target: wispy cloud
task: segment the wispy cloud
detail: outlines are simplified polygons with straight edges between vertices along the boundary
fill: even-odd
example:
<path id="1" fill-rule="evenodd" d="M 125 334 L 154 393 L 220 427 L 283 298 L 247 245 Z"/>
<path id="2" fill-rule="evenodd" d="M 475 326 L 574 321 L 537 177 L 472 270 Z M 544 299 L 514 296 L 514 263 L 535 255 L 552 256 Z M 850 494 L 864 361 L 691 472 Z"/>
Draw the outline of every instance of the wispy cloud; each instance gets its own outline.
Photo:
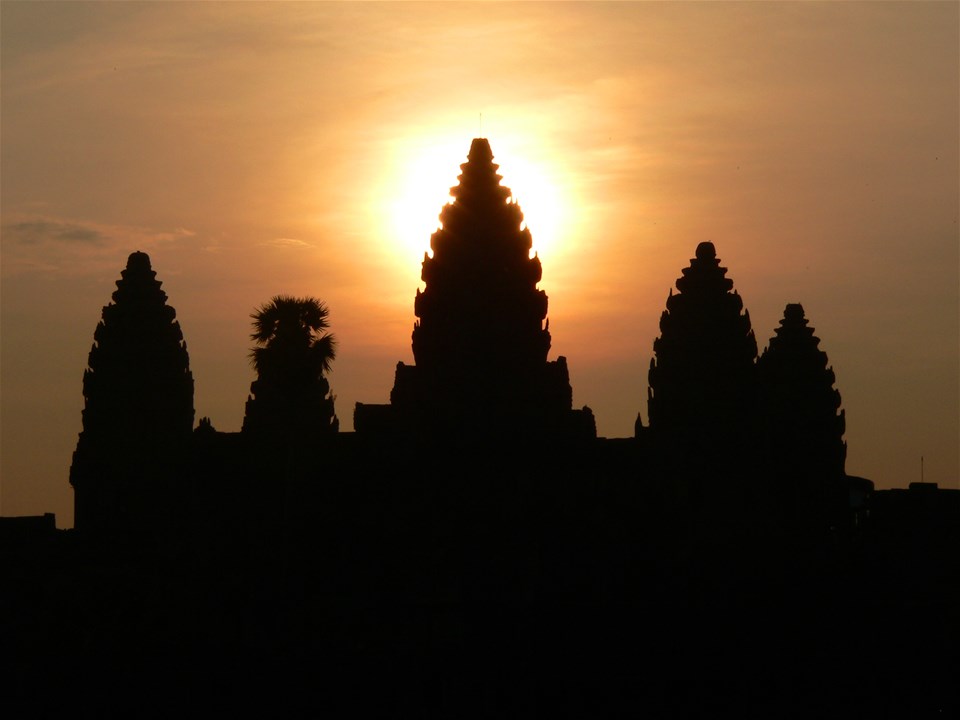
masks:
<path id="1" fill-rule="evenodd" d="M 3 275 L 10 275 L 35 272 L 53 273 L 60 272 L 73 274 L 85 272 L 89 269 L 115 265 L 118 257 L 136 250 L 149 251 L 159 247 L 199 241 L 195 232 L 183 227 L 167 229 L 103 223 L 46 216 L 21 216 L 0 226 L 3 244 Z"/>
<path id="2" fill-rule="evenodd" d="M 275 238 L 261 243 L 262 245 L 283 248 L 295 249 L 312 247 L 311 244 L 298 239 L 281 237 L 282 238 Z"/>
<path id="3" fill-rule="evenodd" d="M 2 229 L 4 240 L 25 245 L 35 245 L 48 242 L 89 244 L 100 245 L 107 239 L 102 231 L 95 226 L 76 223 L 39 219 L 37 220 L 25 221 L 4 225 Z"/>

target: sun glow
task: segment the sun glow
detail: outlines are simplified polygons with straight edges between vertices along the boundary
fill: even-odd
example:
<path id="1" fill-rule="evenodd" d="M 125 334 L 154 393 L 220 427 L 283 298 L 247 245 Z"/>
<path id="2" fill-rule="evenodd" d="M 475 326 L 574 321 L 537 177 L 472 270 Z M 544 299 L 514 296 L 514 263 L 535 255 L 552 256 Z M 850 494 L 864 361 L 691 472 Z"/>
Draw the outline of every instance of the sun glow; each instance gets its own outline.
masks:
<path id="1" fill-rule="evenodd" d="M 425 252 L 430 253 L 430 237 L 441 225 L 439 216 L 445 204 L 451 202 L 450 189 L 458 184 L 460 165 L 465 162 L 472 138 L 459 136 L 447 138 L 429 138 L 397 144 L 391 184 L 383 189 L 389 199 L 386 204 L 388 210 L 383 219 L 385 236 L 400 261 L 417 263 Z M 512 191 L 510 202 L 517 202 L 524 215 L 524 225 L 530 228 L 533 242 L 531 253 L 548 254 L 558 247 L 558 237 L 567 221 L 565 210 L 571 204 L 564 202 L 558 185 L 553 181 L 546 165 L 513 148 L 523 148 L 525 143 L 490 137 L 491 146 L 502 177 L 501 184 Z"/>

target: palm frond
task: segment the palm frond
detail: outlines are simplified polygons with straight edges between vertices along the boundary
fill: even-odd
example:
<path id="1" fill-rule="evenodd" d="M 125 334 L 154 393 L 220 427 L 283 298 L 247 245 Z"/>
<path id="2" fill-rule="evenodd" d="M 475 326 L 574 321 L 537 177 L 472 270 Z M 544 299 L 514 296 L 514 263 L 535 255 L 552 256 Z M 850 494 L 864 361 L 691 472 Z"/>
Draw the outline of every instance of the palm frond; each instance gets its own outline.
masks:
<path id="1" fill-rule="evenodd" d="M 328 328 L 328 319 L 329 311 L 325 304 L 316 298 L 308 297 L 298 299 L 301 312 L 301 320 L 305 326 L 316 332 Z"/>
<path id="2" fill-rule="evenodd" d="M 313 343 L 310 349 L 311 358 L 316 366 L 325 374 L 330 372 L 332 366 L 332 362 L 335 358 L 336 346 L 336 342 L 335 337 L 331 334 L 326 334 L 316 339 Z"/>

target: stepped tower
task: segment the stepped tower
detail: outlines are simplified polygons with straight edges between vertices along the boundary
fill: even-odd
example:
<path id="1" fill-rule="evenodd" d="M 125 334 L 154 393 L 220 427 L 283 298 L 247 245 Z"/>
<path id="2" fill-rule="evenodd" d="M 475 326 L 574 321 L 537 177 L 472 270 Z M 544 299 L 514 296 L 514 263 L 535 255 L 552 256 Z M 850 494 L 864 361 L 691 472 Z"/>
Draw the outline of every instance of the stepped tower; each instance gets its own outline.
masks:
<path id="1" fill-rule="evenodd" d="M 679 294 L 670 293 L 660 320 L 661 335 L 654 341 L 654 355 L 649 368 L 648 410 L 651 434 L 656 442 L 671 455 L 680 453 L 691 463 L 711 471 L 736 468 L 752 440 L 755 405 L 755 365 L 757 346 L 749 315 L 720 262 L 712 242 L 698 244 L 695 255 L 676 283 Z"/>
<path id="2" fill-rule="evenodd" d="M 590 409 L 572 410 L 572 394 L 565 357 L 549 362 L 550 336 L 547 318 L 547 294 L 536 288 L 542 274 L 540 259 L 530 255 L 532 243 L 530 229 L 523 227 L 523 214 L 507 187 L 502 186 L 489 142 L 484 138 L 473 139 L 466 163 L 460 166 L 459 184 L 450 190 L 453 199 L 440 213 L 442 227 L 431 236 L 432 257 L 425 253 L 422 268 L 423 291 L 417 290 L 414 307 L 417 319 L 411 336 L 415 365 L 398 363 L 390 407 L 358 404 L 354 419 L 357 431 L 391 428 L 396 430 L 467 437 L 569 433 L 595 437 L 595 427 Z"/>
<path id="3" fill-rule="evenodd" d="M 757 363 L 763 426 L 765 470 L 786 508 L 802 517 L 825 520 L 825 513 L 843 511 L 846 445 L 843 440 L 845 417 L 839 392 L 834 387 L 835 375 L 826 355 L 819 347 L 820 341 L 808 323 L 801 304 L 788 304 L 778 328 Z"/>
<path id="4" fill-rule="evenodd" d="M 103 308 L 82 381 L 85 406 L 82 415 L 82 427 L 70 472 L 70 481 L 75 491 L 75 527 L 80 530 L 101 531 L 132 520 L 148 479 L 152 479 L 185 448 L 190 439 L 194 420 L 193 381 L 187 350 L 174 308 L 170 307 L 146 253 L 132 252 L 112 297 L 113 302 Z"/>

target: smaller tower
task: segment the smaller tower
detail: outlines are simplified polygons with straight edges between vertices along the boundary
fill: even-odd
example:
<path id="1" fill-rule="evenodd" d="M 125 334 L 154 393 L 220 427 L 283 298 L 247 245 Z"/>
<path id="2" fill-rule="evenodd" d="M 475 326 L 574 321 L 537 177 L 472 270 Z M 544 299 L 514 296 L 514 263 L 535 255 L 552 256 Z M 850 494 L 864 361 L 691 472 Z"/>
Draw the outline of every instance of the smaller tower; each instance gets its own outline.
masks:
<path id="1" fill-rule="evenodd" d="M 785 514 L 801 521 L 821 524 L 834 521 L 844 510 L 844 488 L 846 445 L 843 439 L 845 419 L 839 391 L 834 388 L 835 375 L 825 352 L 819 349 L 820 340 L 809 325 L 802 304 L 786 304 L 783 318 L 758 362 L 765 471 L 773 492 Z"/>
<path id="2" fill-rule="evenodd" d="M 75 528 L 94 534 L 126 534 L 149 522 L 147 516 L 162 505 L 156 493 L 163 491 L 157 484 L 189 444 L 194 418 L 193 395 L 194 388 L 187 349 L 174 309 L 168 305 L 147 253 L 135 252 L 130 255 L 112 296 L 113 302 L 103 308 L 83 379 L 84 410 L 82 416 L 83 427 L 73 459 L 69 478 L 75 492 Z"/>
<path id="3" fill-rule="evenodd" d="M 735 450 L 731 443 L 741 451 L 749 438 L 755 402 L 755 366 L 757 347 L 748 312 L 743 310 L 743 302 L 719 261 L 713 243 L 703 242 L 698 245 L 695 256 L 675 284 L 680 294 L 669 293 L 660 322 L 661 335 L 654 341 L 654 354 L 649 371 L 648 412 L 651 432 L 661 441 L 684 451 L 712 455 L 711 462 Z"/>

